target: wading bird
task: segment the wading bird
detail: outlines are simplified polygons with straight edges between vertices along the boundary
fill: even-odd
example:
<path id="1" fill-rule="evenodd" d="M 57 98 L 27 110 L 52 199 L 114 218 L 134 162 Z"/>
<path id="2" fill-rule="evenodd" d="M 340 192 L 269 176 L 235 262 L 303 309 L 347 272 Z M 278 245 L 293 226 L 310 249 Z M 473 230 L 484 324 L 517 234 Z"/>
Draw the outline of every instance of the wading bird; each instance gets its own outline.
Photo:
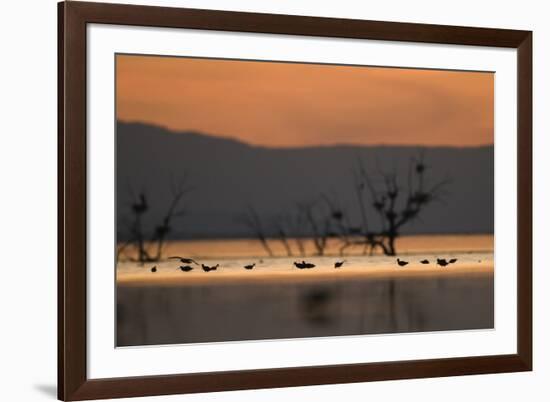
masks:
<path id="1" fill-rule="evenodd" d="M 245 265 L 244 268 L 248 270 L 250 270 L 254 268 L 256 264 L 254 262 L 253 264 Z"/>
<path id="2" fill-rule="evenodd" d="M 447 266 L 449 263 L 444 259 L 437 258 L 437 265 L 439 265 L 443 267 Z"/>
<path id="3" fill-rule="evenodd" d="M 206 272 L 208 272 L 216 270 L 219 266 L 219 264 L 217 264 L 214 266 L 207 266 L 203 264 L 200 265 L 202 265 L 202 269 Z"/>
<path id="4" fill-rule="evenodd" d="M 190 264 L 192 263 L 198 265 L 198 263 L 194 260 L 190 258 L 186 258 L 177 256 L 171 256 L 173 257 L 169 257 L 169 259 L 177 259 L 183 264 Z"/>
<path id="5" fill-rule="evenodd" d="M 154 266 L 151 268 L 151 272 L 155 273 L 156 271 L 157 273 L 157 268 L 158 267 Z"/>
<path id="6" fill-rule="evenodd" d="M 429 264 L 429 260 L 425 259 L 423 260 L 421 260 L 420 263 L 423 264 Z"/>
<path id="7" fill-rule="evenodd" d="M 186 266 L 180 266 L 179 269 L 184 272 L 189 272 L 194 269 L 193 268 L 193 267 L 188 265 L 184 265 Z"/>
<path id="8" fill-rule="evenodd" d="M 401 260 L 398 258 L 397 258 L 397 264 L 400 266 L 405 266 L 410 262 Z"/>
<path id="9" fill-rule="evenodd" d="M 449 260 L 449 263 L 452 264 L 456 262 L 457 260 L 457 258 L 453 258 Z"/>
<path id="10" fill-rule="evenodd" d="M 338 261 L 334 263 L 334 268 L 338 268 L 342 267 L 345 262 L 345 260 L 341 261 Z"/>
<path id="11" fill-rule="evenodd" d="M 315 266 L 315 265 L 311 263 L 307 263 L 304 261 L 300 262 L 302 263 L 294 262 L 294 264 L 295 266 L 300 269 L 305 269 L 314 268 Z"/>

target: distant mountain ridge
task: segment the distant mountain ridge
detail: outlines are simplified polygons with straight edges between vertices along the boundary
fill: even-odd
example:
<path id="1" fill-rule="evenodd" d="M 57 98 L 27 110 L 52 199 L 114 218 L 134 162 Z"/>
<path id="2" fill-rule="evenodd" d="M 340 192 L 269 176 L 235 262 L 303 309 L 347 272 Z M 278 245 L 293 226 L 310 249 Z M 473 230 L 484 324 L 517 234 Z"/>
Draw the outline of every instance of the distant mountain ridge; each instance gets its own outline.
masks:
<path id="1" fill-rule="evenodd" d="M 333 195 L 356 220 L 359 212 L 353 187 L 353 169 L 359 159 L 374 173 L 378 170 L 397 172 L 398 176 L 406 180 L 410 158 L 423 153 L 429 168 L 427 178 L 434 181 L 448 175 L 452 180 L 443 203 L 435 203 L 427 207 L 420 219 L 404 229 L 403 233 L 493 233 L 493 159 L 493 146 L 468 148 L 401 146 L 365 146 L 343 145 L 296 148 L 270 148 L 253 146 L 233 139 L 192 132 L 174 132 L 154 125 L 118 122 L 116 135 L 117 157 L 117 228 L 122 234 L 130 218 L 131 205 L 137 193 L 144 191 L 147 195 L 151 209 L 144 217 L 144 225 L 149 226 L 160 221 L 171 199 L 169 183 L 183 177 L 184 171 L 188 173 L 189 183 L 197 188 L 186 197 L 186 215 L 174 222 L 171 238 L 255 237 L 239 218 L 252 205 L 264 221 L 267 232 L 273 233 L 272 221 L 283 211 L 295 208 L 296 203 L 313 199 L 323 193 Z M 375 214 L 371 213 L 368 221 L 377 222 Z"/>

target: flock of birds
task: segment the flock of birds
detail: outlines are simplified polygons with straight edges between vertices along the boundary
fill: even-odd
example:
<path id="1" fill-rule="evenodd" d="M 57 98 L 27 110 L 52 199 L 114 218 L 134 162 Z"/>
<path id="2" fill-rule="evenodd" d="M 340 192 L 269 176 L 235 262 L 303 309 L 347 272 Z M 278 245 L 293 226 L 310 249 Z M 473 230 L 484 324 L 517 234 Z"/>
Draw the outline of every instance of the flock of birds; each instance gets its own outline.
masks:
<path id="1" fill-rule="evenodd" d="M 168 259 L 177 259 L 181 264 L 178 269 L 184 272 L 190 272 L 195 268 L 189 264 L 200 265 L 203 271 L 208 272 L 218 270 L 219 264 L 212 266 L 197 263 L 194 259 L 177 256 L 173 256 Z M 294 262 L 293 265 L 299 269 L 310 269 L 316 267 L 316 265 L 303 260 L 300 262 Z M 457 262 L 457 258 L 452 258 L 448 260 L 441 258 L 436 258 L 436 265 L 443 267 Z M 403 267 L 409 264 L 409 261 L 402 260 L 398 257 L 396 261 L 398 266 Z M 334 262 L 334 268 L 341 268 L 346 261 L 344 260 Z M 247 270 L 251 270 L 256 266 L 256 262 L 251 264 L 245 265 L 242 267 Z M 430 264 L 430 260 L 424 259 L 419 262 L 425 265 Z M 153 266 L 150 271 L 154 273 L 157 272 L 157 266 Z"/>
<path id="2" fill-rule="evenodd" d="M 450 264 L 452 264 L 456 263 L 458 259 L 456 258 L 452 258 L 448 260 L 439 258 L 437 258 L 436 261 L 436 265 L 438 265 L 444 267 Z M 402 260 L 401 261 L 398 257 L 397 260 L 397 264 L 402 267 L 407 265 L 410 262 Z M 420 263 L 425 265 L 430 264 L 430 260 L 424 259 L 420 261 Z"/>
<path id="3" fill-rule="evenodd" d="M 194 267 L 188 264 L 192 264 L 199 265 L 196 261 L 190 258 L 175 256 L 173 257 L 169 257 L 169 259 L 178 259 L 182 265 L 180 265 L 178 269 L 179 269 L 184 272 L 188 272 L 193 271 Z M 208 272 L 217 270 L 219 266 L 219 264 L 217 264 L 213 266 L 208 266 L 204 264 L 200 264 L 203 270 L 203 271 Z M 157 268 L 158 267 L 154 266 L 150 269 L 153 273 L 157 272 Z"/>

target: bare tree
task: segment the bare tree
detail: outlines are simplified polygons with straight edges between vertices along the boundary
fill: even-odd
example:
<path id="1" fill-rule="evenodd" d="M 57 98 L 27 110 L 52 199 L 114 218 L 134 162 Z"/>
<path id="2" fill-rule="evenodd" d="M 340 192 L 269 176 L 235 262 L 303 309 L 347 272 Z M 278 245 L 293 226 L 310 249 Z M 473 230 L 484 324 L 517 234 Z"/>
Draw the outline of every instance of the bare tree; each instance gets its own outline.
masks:
<path id="1" fill-rule="evenodd" d="M 331 231 L 328 233 L 329 237 L 337 237 L 340 239 L 341 243 L 339 250 L 340 255 L 343 255 L 345 250 L 349 247 L 355 244 L 364 244 L 364 242 L 358 241 L 355 238 L 361 233 L 366 230 L 367 226 L 366 212 L 362 209 L 361 212 L 362 226 L 353 226 L 351 223 L 351 218 L 346 210 L 338 201 L 336 196 L 330 196 L 327 194 L 321 194 L 321 200 L 327 205 L 329 215 Z M 362 201 L 362 196 L 357 197 Z"/>
<path id="2" fill-rule="evenodd" d="M 409 166 L 406 187 L 400 186 L 396 172 L 386 173 L 378 169 L 378 175 L 381 179 L 382 186 L 376 186 L 370 175 L 369 175 L 361 162 L 358 163 L 357 174 L 360 178 L 361 192 L 366 187 L 370 193 L 371 206 L 380 218 L 381 230 L 377 232 L 365 231 L 365 237 L 364 242 L 370 246 L 371 250 L 377 247 L 381 248 L 385 255 L 396 255 L 396 247 L 395 243 L 403 227 L 419 218 L 421 212 L 430 204 L 441 199 L 444 194 L 444 188 L 451 181 L 447 178 L 429 187 L 426 183 L 426 173 L 427 167 L 421 155 L 420 158 L 414 158 L 409 161 Z M 366 208 L 365 204 L 360 208 Z"/>
<path id="3" fill-rule="evenodd" d="M 290 231 L 289 226 L 291 222 L 290 217 L 284 212 L 274 217 L 273 222 L 273 227 L 275 228 L 278 239 L 281 241 L 288 257 L 292 256 L 292 250 L 290 246 L 289 239 L 288 240 Z"/>
<path id="4" fill-rule="evenodd" d="M 254 233 L 256 237 L 261 243 L 264 249 L 265 249 L 269 256 L 274 256 L 273 252 L 268 242 L 266 234 L 263 227 L 262 222 L 256 210 L 252 206 L 248 206 L 247 210 L 245 214 L 241 216 L 239 220 L 251 229 Z"/>
<path id="5" fill-rule="evenodd" d="M 429 205 L 436 201 L 442 201 L 445 187 L 450 183 L 449 178 L 429 186 L 426 176 L 427 166 L 422 155 L 409 160 L 407 175 L 405 180 L 397 174 L 396 169 L 389 173 L 383 171 L 378 167 L 375 175 L 369 174 L 360 159 L 353 171 L 353 188 L 359 212 L 359 219 L 352 217 L 349 212 L 338 200 L 337 194 L 322 193 L 316 199 L 297 203 L 295 210 L 289 209 L 269 220 L 275 238 L 283 244 L 287 256 L 293 255 L 289 239 L 294 238 L 300 255 L 305 256 L 304 238 L 310 237 L 315 250 L 315 255 L 321 256 L 326 254 L 330 238 L 339 239 L 339 252 L 342 256 L 347 249 L 353 246 L 361 246 L 363 255 L 372 254 L 379 248 L 385 255 L 396 255 L 396 241 L 404 227 L 420 217 L 422 211 Z M 270 257 L 274 254 L 268 242 L 265 228 L 255 208 L 249 207 L 247 212 L 241 219 L 254 233 Z"/>
<path id="6" fill-rule="evenodd" d="M 306 255 L 304 240 L 307 235 L 305 231 L 307 223 L 305 218 L 299 209 L 295 211 L 289 209 L 282 214 L 283 218 L 282 218 L 285 223 L 285 226 L 290 237 L 292 237 L 295 243 L 298 250 L 298 253 L 301 257 Z"/>
<path id="7" fill-rule="evenodd" d="M 134 200 L 131 204 L 131 213 L 132 219 L 128 222 L 122 223 L 127 227 L 128 235 L 128 240 L 117 247 L 117 261 L 121 254 L 129 247 L 133 245 L 137 252 L 137 257 L 135 260 L 141 263 L 150 262 L 155 262 L 161 260 L 163 247 L 167 234 L 172 230 L 171 223 L 174 218 L 183 216 L 185 211 L 181 206 L 184 196 L 195 188 L 187 185 L 187 173 L 184 173 L 183 177 L 176 185 L 171 178 L 171 193 L 172 197 L 160 223 L 155 226 L 152 235 L 148 236 L 146 234 L 147 230 L 144 228 L 143 217 L 150 209 L 148 197 L 144 189 L 135 197 L 132 190 L 130 188 L 130 195 Z M 150 243 L 157 244 L 153 254 L 147 246 L 147 239 L 150 239 Z M 120 238 L 122 233 L 116 233 Z"/>
<path id="8" fill-rule="evenodd" d="M 184 173 L 182 178 L 177 184 L 171 177 L 171 194 L 172 198 L 160 224 L 156 226 L 153 236 L 152 241 L 157 243 L 155 256 L 153 258 L 154 262 L 161 259 L 162 249 L 166 236 L 171 230 L 171 223 L 172 219 L 184 216 L 186 212 L 184 208 L 180 206 L 184 196 L 196 188 L 187 184 L 187 173 Z"/>
<path id="9" fill-rule="evenodd" d="M 331 216 L 327 213 L 326 208 L 319 200 L 316 200 L 311 202 L 303 202 L 298 204 L 298 210 L 303 216 L 310 230 L 314 246 L 316 250 L 316 255 L 320 256 L 324 255 L 328 239 L 331 235 Z"/>
<path id="10" fill-rule="evenodd" d="M 130 230 L 139 255 L 137 259 L 140 262 L 150 261 L 151 259 L 145 247 L 145 239 L 142 221 L 143 215 L 149 210 L 149 206 L 145 192 L 143 191 L 138 195 L 138 199 L 133 202 L 131 207 L 134 219 Z"/>

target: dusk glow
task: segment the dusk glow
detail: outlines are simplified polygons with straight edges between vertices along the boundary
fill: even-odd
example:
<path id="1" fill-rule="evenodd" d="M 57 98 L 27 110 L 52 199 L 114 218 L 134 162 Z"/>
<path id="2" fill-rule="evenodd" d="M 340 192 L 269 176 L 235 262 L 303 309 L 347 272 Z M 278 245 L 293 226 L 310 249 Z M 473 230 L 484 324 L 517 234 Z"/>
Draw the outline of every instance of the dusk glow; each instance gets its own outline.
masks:
<path id="1" fill-rule="evenodd" d="M 233 138 L 250 144 L 272 147 L 297 147 L 340 144 L 375 145 L 475 146 L 493 144 L 493 73 L 487 73 L 342 66 L 310 64 L 241 61 L 167 57 L 119 55 L 117 59 L 117 120 L 154 124 L 177 131 L 199 131 L 207 134 Z"/>

